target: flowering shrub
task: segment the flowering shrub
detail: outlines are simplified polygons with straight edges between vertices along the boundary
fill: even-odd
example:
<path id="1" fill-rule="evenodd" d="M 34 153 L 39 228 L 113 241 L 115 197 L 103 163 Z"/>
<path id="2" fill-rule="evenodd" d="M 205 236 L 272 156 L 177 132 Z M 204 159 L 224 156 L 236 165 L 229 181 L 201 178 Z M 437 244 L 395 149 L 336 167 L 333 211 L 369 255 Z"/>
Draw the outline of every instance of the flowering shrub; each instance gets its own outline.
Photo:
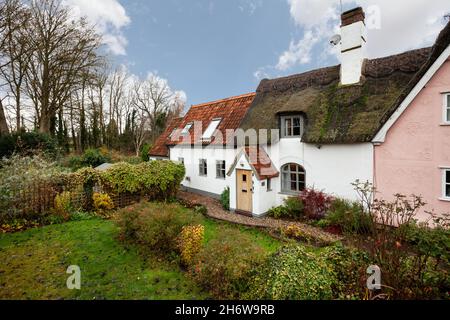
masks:
<path id="1" fill-rule="evenodd" d="M 98 193 L 94 193 L 93 196 L 93 205 L 96 213 L 102 216 L 108 216 L 108 212 L 115 208 L 114 204 L 112 200 L 108 194 Z"/>
<path id="2" fill-rule="evenodd" d="M 192 264 L 193 260 L 198 253 L 201 249 L 204 236 L 205 227 L 201 225 L 195 226 L 184 226 L 178 240 L 179 249 L 181 254 L 181 261 L 184 265 L 188 266 Z"/>
<path id="3" fill-rule="evenodd" d="M 54 207 L 52 211 L 53 215 L 59 217 L 64 221 L 68 221 L 70 218 L 71 213 L 72 209 L 71 193 L 69 192 L 62 192 L 55 197 L 54 203 Z"/>
<path id="4" fill-rule="evenodd" d="M 320 220 L 325 216 L 329 209 L 333 200 L 333 198 L 320 191 L 312 189 L 305 189 L 299 196 L 303 204 L 303 208 L 305 216 L 310 219 L 316 220 Z"/>

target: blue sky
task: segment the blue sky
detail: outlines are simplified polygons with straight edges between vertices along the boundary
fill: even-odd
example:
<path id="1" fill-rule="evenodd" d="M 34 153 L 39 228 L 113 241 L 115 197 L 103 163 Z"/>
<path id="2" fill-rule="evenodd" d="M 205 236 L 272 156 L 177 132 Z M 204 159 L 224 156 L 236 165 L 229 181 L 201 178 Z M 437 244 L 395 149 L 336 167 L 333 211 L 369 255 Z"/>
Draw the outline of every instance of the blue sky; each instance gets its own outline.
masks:
<path id="1" fill-rule="evenodd" d="M 63 0 L 89 18 L 103 35 L 114 64 L 124 64 L 132 74 L 143 78 L 152 72 L 167 80 L 172 89 L 184 91 L 188 105 L 200 103 L 255 91 L 261 78 L 271 78 L 298 73 L 312 69 L 339 63 L 337 49 L 328 45 L 330 37 L 339 32 L 340 0 Z M 368 43 L 368 57 L 380 57 L 432 44 L 445 22 L 442 16 L 450 11 L 448 0 L 342 0 L 344 10 L 360 5 L 365 9 L 369 28 Z"/>
<path id="2" fill-rule="evenodd" d="M 183 1 L 179 0 L 149 1 L 126 0 L 121 2 L 127 10 L 132 22 L 123 32 L 128 40 L 127 55 L 117 60 L 128 65 L 131 72 L 144 77 L 148 71 L 157 71 L 159 76 L 168 79 L 172 88 L 186 92 L 189 104 L 195 104 L 207 101 L 250 92 L 255 90 L 259 81 L 254 75 L 258 67 L 272 63 L 285 48 L 295 30 L 293 21 L 290 19 L 288 3 L 283 0 L 264 1 L 264 6 L 257 3 L 254 7 L 247 1 Z"/>

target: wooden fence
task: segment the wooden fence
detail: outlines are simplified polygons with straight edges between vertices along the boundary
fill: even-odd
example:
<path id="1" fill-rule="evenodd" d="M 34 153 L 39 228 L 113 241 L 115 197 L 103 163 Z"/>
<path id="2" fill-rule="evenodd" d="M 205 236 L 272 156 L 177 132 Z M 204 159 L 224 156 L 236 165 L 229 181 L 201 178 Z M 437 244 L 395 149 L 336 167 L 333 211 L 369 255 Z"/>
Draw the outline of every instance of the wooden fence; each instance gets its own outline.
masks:
<path id="1" fill-rule="evenodd" d="M 82 210 L 85 206 L 87 202 L 87 195 L 83 192 L 82 188 L 75 189 L 69 189 L 63 186 L 55 186 L 54 184 L 46 182 L 37 182 L 27 186 L 27 188 L 23 189 L 12 190 L 10 197 L 14 201 L 11 201 L 11 207 L 7 208 L 2 214 L 6 214 L 17 217 L 20 216 L 39 215 L 51 212 L 52 208 L 54 207 L 55 197 L 62 192 L 66 191 L 70 191 L 71 195 L 71 203 L 73 208 L 77 210 Z M 114 194 L 106 192 L 99 186 L 94 187 L 94 192 L 104 193 L 108 193 L 114 203 L 115 208 L 122 208 L 133 204 L 142 200 L 143 196 L 139 195 L 126 193 L 118 194 Z"/>

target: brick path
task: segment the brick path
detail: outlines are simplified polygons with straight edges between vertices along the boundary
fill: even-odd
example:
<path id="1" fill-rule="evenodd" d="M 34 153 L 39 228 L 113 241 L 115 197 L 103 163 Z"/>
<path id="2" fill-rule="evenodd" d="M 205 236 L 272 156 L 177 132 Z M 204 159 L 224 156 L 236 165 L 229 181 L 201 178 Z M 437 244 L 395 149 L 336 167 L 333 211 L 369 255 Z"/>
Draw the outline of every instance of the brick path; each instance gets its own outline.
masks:
<path id="1" fill-rule="evenodd" d="M 208 210 L 207 215 L 212 218 L 246 226 L 266 228 L 274 230 L 279 230 L 291 225 L 296 225 L 306 236 L 311 238 L 320 243 L 328 244 L 343 240 L 343 238 L 329 233 L 315 227 L 303 223 L 280 220 L 268 217 L 258 218 L 245 216 L 226 211 L 222 207 L 219 201 L 215 199 L 197 194 L 181 191 L 177 195 L 182 200 L 195 204 L 204 205 Z"/>

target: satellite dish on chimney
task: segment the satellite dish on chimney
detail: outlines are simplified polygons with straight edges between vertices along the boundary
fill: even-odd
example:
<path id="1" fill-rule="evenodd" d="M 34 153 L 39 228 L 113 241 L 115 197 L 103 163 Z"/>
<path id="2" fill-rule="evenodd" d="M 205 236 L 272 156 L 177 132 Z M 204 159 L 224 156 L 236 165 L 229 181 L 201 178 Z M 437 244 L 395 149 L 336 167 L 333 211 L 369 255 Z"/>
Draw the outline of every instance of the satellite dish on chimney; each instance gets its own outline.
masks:
<path id="1" fill-rule="evenodd" d="M 340 35 L 334 35 L 330 40 L 330 44 L 334 46 L 338 45 L 340 43 L 341 39 L 342 39 Z"/>

